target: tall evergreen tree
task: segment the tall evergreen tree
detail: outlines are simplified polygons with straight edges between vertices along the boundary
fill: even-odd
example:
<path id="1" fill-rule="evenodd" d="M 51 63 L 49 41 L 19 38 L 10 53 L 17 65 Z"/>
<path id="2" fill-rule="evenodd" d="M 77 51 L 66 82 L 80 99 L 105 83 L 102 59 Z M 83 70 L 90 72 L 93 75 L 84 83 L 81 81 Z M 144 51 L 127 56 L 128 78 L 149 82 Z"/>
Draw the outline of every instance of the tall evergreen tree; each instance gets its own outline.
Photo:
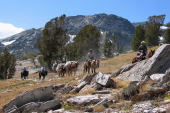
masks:
<path id="1" fill-rule="evenodd" d="M 78 33 L 74 39 L 74 43 L 73 44 L 76 49 L 76 52 L 75 52 L 77 59 L 82 59 L 82 60 L 86 59 L 87 54 L 86 56 L 87 52 L 88 54 L 89 49 L 93 49 L 93 51 L 95 54 L 95 58 L 99 57 L 99 42 L 101 38 L 101 35 L 100 30 L 99 30 L 94 26 L 90 25 L 86 25 L 86 27 L 85 25 L 79 33 Z"/>
<path id="2" fill-rule="evenodd" d="M 51 65 L 53 60 L 61 59 L 64 55 L 63 52 L 64 54 L 63 50 L 64 52 L 64 46 L 66 42 L 66 30 L 63 29 L 64 22 L 66 17 L 66 15 L 62 15 L 62 16 L 52 19 L 50 22 L 46 23 L 45 28 L 44 28 L 42 36 L 40 37 L 39 38 L 36 43 L 37 43 L 37 45 L 40 51 L 43 56 L 44 60 L 47 64 L 47 66 L 50 70 L 51 69 Z"/>
<path id="3" fill-rule="evenodd" d="M 164 36 L 164 42 L 166 43 L 170 43 L 170 21 L 167 25 L 168 29 L 166 29 Z"/>
<path id="4" fill-rule="evenodd" d="M 9 53 L 6 48 L 3 50 L 3 54 L 1 55 L 0 56 L 0 63 L 1 61 L 0 66 L 0 78 L 3 79 L 12 78 L 12 77 L 14 74 L 16 70 L 15 67 L 16 63 L 16 59 L 15 56 Z"/>
<path id="5" fill-rule="evenodd" d="M 136 27 L 135 32 L 133 36 L 132 43 L 131 44 L 132 50 L 137 51 L 140 45 L 141 41 L 145 40 L 145 31 L 144 26 L 140 25 Z"/>
<path id="6" fill-rule="evenodd" d="M 105 38 L 103 47 L 104 49 L 104 53 L 105 57 L 109 58 L 113 57 L 113 53 L 112 55 L 113 49 L 113 42 L 109 39 L 109 35 L 107 34 Z"/>
<path id="7" fill-rule="evenodd" d="M 146 22 L 147 29 L 146 30 L 146 41 L 149 46 L 154 46 L 159 44 L 160 29 L 160 26 L 162 26 L 164 22 L 165 18 L 165 15 L 160 15 L 158 16 L 151 16 L 148 18 L 148 22 Z"/>
<path id="8" fill-rule="evenodd" d="M 113 50 L 116 51 L 118 47 L 118 45 L 116 43 L 120 37 L 117 35 L 113 35 L 112 37 L 114 42 L 113 46 Z"/>

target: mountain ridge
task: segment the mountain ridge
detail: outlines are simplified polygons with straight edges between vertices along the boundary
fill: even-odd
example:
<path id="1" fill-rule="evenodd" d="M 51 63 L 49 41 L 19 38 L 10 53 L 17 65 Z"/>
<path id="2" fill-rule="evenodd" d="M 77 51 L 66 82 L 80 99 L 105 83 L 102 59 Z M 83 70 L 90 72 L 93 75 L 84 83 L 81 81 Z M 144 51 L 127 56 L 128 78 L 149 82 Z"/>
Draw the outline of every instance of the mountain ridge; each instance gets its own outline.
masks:
<path id="1" fill-rule="evenodd" d="M 65 23 L 64 25 L 64 29 L 67 29 L 67 34 L 70 34 L 71 32 L 75 35 L 86 25 L 92 24 L 92 25 L 98 27 L 96 28 L 102 31 L 100 32 L 105 32 L 111 36 L 116 35 L 118 35 L 120 38 L 117 43 L 120 45 L 124 45 L 126 48 L 130 48 L 130 43 L 132 39 L 132 36 L 134 32 L 135 28 L 132 24 L 131 22 L 126 19 L 112 14 L 108 15 L 103 13 L 99 14 L 85 16 L 84 15 L 70 16 L 66 17 Z M 0 50 L 1 52 L 4 47 L 7 47 L 10 52 L 11 53 L 18 56 L 19 54 L 23 54 L 25 51 L 32 52 L 37 52 L 39 51 L 35 43 L 38 38 L 39 37 L 43 34 L 42 33 L 43 28 L 35 29 L 34 28 L 32 29 L 26 30 L 22 32 L 6 38 L 2 40 L 0 40 Z M 15 40 L 14 42 L 9 45 L 3 45 L 3 42 L 8 42 L 13 40 Z M 49 21 L 52 22 L 53 22 L 54 18 Z"/>

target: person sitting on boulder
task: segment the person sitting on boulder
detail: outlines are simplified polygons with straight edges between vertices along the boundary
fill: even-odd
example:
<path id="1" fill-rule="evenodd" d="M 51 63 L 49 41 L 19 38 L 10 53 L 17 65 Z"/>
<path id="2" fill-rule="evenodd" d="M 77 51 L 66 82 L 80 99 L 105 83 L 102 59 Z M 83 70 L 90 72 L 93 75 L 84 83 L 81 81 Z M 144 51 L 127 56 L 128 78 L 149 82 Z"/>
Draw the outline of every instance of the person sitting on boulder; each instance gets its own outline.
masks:
<path id="1" fill-rule="evenodd" d="M 140 46 L 139 47 L 139 52 L 142 54 L 140 56 L 141 60 L 145 59 L 147 50 L 147 48 L 145 44 L 145 41 L 142 41 Z"/>

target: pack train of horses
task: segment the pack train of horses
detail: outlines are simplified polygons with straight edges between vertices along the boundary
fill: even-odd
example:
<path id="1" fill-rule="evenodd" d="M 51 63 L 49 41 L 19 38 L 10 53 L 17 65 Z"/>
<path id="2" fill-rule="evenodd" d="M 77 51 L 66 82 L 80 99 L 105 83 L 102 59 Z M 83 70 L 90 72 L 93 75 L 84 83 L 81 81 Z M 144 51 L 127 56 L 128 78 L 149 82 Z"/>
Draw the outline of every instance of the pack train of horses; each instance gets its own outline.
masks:
<path id="1" fill-rule="evenodd" d="M 53 71 L 57 72 L 59 77 L 70 76 L 75 76 L 76 74 L 77 68 L 78 70 L 79 63 L 76 61 L 68 61 L 65 63 L 57 62 L 53 63 L 52 68 Z M 96 73 L 96 68 L 99 68 L 99 60 L 86 60 L 84 63 L 84 70 L 87 70 L 83 72 L 83 75 L 86 71 L 89 75 L 91 69 L 91 73 Z M 37 72 L 39 73 L 39 80 L 43 79 L 44 80 L 48 73 L 48 71 L 44 70 L 45 71 L 41 71 Z M 21 79 L 26 80 L 27 76 L 28 78 L 29 71 L 22 71 L 21 74 Z"/>
<path id="2" fill-rule="evenodd" d="M 77 75 L 76 74 L 76 73 L 78 66 L 78 62 L 76 61 L 68 61 L 65 63 L 54 63 L 52 67 L 53 70 L 57 72 L 60 77 L 67 76 Z"/>
<path id="3" fill-rule="evenodd" d="M 59 77 L 70 76 L 76 75 L 76 72 L 78 68 L 79 63 L 76 61 L 68 61 L 65 63 L 58 62 L 53 63 L 52 68 L 55 72 L 57 72 Z M 96 60 L 86 60 L 83 65 L 84 71 L 83 69 L 83 74 L 88 73 L 88 74 L 92 73 L 92 74 L 96 73 L 96 69 L 99 68 L 100 61 L 95 59 Z M 134 63 L 138 62 L 142 60 L 144 60 L 153 56 L 155 52 L 155 50 L 151 50 L 146 54 L 147 55 L 141 58 L 140 55 L 140 53 L 136 54 L 138 55 L 136 56 L 132 59 L 132 63 Z M 43 78 L 44 80 L 46 75 L 47 77 L 48 71 L 44 70 L 46 71 L 41 72 L 40 70 L 39 73 L 39 79 L 40 81 L 42 76 L 42 80 Z M 28 76 L 29 72 L 30 71 L 22 71 L 21 74 L 21 79 L 25 79 L 25 81 Z"/>

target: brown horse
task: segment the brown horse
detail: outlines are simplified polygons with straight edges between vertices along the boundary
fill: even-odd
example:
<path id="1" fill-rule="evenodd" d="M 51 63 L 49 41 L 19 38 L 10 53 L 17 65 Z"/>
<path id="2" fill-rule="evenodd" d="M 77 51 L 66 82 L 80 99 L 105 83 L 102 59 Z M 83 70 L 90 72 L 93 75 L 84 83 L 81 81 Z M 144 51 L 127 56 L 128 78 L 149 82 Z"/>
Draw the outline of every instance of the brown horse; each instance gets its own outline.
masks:
<path id="1" fill-rule="evenodd" d="M 140 55 L 137 56 L 132 59 L 132 64 L 139 61 L 147 59 L 153 56 L 155 52 L 155 50 L 150 50 L 146 55 L 145 57 L 141 58 L 141 52 Z"/>
<path id="2" fill-rule="evenodd" d="M 83 73 L 88 72 L 86 73 L 90 73 L 91 60 L 86 60 L 84 63 L 84 69 Z"/>
<path id="3" fill-rule="evenodd" d="M 92 73 L 96 74 L 94 73 L 96 73 L 96 68 L 99 68 L 99 65 L 100 61 L 98 60 L 92 60 L 90 68 L 91 68 Z"/>

